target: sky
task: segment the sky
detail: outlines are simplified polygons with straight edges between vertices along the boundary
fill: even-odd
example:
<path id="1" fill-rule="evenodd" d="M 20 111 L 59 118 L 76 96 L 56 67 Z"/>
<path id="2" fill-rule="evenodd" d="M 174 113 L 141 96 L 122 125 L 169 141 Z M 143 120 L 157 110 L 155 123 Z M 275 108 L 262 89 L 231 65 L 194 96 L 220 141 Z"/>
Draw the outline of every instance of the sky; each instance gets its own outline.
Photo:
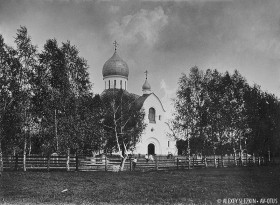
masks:
<path id="1" fill-rule="evenodd" d="M 148 79 L 153 91 L 162 101 L 167 111 L 172 108 L 170 99 L 174 98 L 178 86 L 177 83 L 182 73 L 188 73 L 191 67 L 196 66 L 203 70 L 210 69 L 216 69 L 221 72 L 238 70 L 247 80 L 251 85 L 256 84 L 260 85 L 262 90 L 280 96 L 280 1 L 276 0 L 267 1 L 249 0 L 178 0 L 171 1 L 111 0 L 0 0 L 0 33 L 8 45 L 14 46 L 14 38 L 19 27 L 26 26 L 34 44 L 41 51 L 46 40 L 55 38 L 59 43 L 69 41 L 79 49 L 80 55 L 87 60 L 89 67 L 90 79 L 93 85 L 92 91 L 96 94 L 101 93 L 104 89 L 102 70 L 104 64 L 113 54 L 114 50 L 113 43 L 115 39 L 118 43 L 118 54 L 129 65 L 129 72 L 128 91 L 141 95 L 145 76 L 144 71 L 148 70 Z"/>

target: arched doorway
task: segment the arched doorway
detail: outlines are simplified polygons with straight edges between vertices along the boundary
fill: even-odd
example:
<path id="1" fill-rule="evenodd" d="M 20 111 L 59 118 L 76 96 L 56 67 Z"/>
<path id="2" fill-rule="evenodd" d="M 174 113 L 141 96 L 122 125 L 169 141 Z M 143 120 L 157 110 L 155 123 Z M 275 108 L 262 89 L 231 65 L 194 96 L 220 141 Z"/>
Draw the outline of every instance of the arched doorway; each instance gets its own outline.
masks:
<path id="1" fill-rule="evenodd" d="M 155 153 L 155 145 L 151 143 L 148 145 L 148 155 L 151 155 L 149 154 L 154 155 Z"/>

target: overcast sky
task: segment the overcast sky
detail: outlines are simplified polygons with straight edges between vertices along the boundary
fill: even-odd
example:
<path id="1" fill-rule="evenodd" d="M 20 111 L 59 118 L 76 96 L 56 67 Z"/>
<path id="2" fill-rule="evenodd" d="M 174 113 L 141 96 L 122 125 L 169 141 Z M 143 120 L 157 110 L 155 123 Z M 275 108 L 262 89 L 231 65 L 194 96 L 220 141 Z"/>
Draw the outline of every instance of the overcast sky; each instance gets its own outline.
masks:
<path id="1" fill-rule="evenodd" d="M 59 43 L 69 40 L 78 47 L 81 56 L 88 60 L 89 71 L 94 93 L 99 93 L 103 91 L 104 87 L 102 76 L 102 66 L 113 54 L 113 40 L 119 42 L 118 53 L 128 64 L 130 71 L 128 86 L 129 91 L 138 94 L 142 94 L 141 88 L 145 78 L 144 71 L 148 70 L 149 74 L 148 79 L 154 92 L 163 102 L 168 110 L 168 99 L 174 96 L 179 78 L 182 72 L 188 73 L 190 68 L 195 65 L 204 70 L 209 69 L 217 69 L 222 72 L 226 71 L 233 72 L 236 68 L 251 84 L 255 83 L 261 85 L 261 89 L 280 96 L 280 1 L 234 0 L 226 0 L 222 1 L 214 0 L 166 1 L 137 1 L 125 0 L 121 1 L 67 0 L 0 0 L 0 32 L 8 45 L 14 46 L 13 39 L 20 25 L 26 26 L 34 44 L 41 50 L 47 39 L 56 38 Z"/>

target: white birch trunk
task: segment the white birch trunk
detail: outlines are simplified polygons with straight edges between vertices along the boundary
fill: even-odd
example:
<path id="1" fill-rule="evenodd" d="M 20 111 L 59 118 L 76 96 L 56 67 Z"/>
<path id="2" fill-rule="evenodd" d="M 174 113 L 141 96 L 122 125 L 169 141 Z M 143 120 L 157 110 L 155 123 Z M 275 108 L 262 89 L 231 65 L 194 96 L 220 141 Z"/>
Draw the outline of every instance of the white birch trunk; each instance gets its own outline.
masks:
<path id="1" fill-rule="evenodd" d="M 67 153 L 66 166 L 66 170 L 69 171 L 70 171 L 70 148 L 67 149 Z"/>
<path id="2" fill-rule="evenodd" d="M 23 171 L 26 171 L 26 156 L 27 142 L 26 135 L 24 139 L 23 155 Z"/>
<path id="3" fill-rule="evenodd" d="M 125 162 L 128 157 L 126 154 L 124 158 L 122 158 L 122 159 L 120 167 L 120 171 L 123 171 L 125 163 Z"/>

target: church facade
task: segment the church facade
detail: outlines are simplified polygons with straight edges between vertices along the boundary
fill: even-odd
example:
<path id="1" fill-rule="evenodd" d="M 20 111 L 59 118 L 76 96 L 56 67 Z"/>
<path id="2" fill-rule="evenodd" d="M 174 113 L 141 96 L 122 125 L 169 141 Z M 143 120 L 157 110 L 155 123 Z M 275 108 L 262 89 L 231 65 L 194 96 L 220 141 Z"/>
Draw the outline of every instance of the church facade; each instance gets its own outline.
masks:
<path id="1" fill-rule="evenodd" d="M 133 154 L 147 154 L 166 155 L 170 154 L 175 155 L 177 154 L 176 141 L 168 136 L 168 127 L 166 123 L 165 114 L 165 110 L 160 100 L 152 90 L 147 78 L 147 70 L 146 72 L 146 78 L 142 88 L 143 94 L 139 95 L 131 93 L 136 99 L 136 105 L 139 109 L 143 109 L 145 113 L 145 118 L 144 120 L 147 125 L 139 141 L 136 146 L 135 150 L 133 150 Z M 126 62 L 120 58 L 117 52 L 116 45 L 115 47 L 115 51 L 112 57 L 105 62 L 102 72 L 105 90 L 104 88 L 104 92 L 109 89 L 122 89 L 128 92 L 128 84 L 129 68 Z"/>

